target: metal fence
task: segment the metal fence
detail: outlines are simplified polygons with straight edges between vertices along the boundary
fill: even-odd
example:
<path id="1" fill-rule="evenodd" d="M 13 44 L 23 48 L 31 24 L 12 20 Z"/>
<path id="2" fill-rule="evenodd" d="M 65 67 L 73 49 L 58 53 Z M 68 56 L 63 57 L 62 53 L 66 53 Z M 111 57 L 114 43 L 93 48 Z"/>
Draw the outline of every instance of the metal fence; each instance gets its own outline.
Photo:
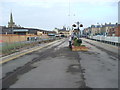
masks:
<path id="1" fill-rule="evenodd" d="M 98 41 L 99 41 L 111 44 L 118 46 L 120 46 L 120 37 L 108 36 L 89 36 L 88 38 Z"/>

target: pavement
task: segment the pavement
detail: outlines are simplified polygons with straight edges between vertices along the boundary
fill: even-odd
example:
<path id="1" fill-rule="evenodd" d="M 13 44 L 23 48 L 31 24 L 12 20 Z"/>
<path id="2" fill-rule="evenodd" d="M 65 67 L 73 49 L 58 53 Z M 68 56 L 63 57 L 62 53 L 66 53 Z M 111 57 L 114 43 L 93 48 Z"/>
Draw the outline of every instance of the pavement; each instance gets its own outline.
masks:
<path id="1" fill-rule="evenodd" d="M 86 41 L 94 45 L 95 46 L 99 46 L 97 48 L 101 49 L 105 49 L 103 51 L 107 50 L 108 51 L 113 53 L 118 54 L 118 50 L 120 50 L 120 48 L 116 46 L 110 44 L 104 43 L 101 42 L 88 39 L 82 38 L 82 40 Z"/>
<path id="2" fill-rule="evenodd" d="M 83 44 L 90 48 L 88 52 L 78 52 L 81 58 L 80 62 L 81 66 L 84 71 L 83 74 L 84 74 L 85 82 L 88 87 L 97 88 L 118 88 L 118 59 L 119 58 L 115 57 L 118 53 L 118 47 L 102 43 L 102 45 L 100 42 L 94 41 L 88 39 L 84 39 L 83 37 L 83 41 L 86 41 L 90 43 L 83 42 Z M 112 53 L 109 52 L 114 52 Z"/>
<path id="3" fill-rule="evenodd" d="M 83 42 L 83 44 L 87 46 L 89 49 L 87 52 L 83 51 L 71 51 L 68 47 L 68 39 L 64 39 L 47 47 L 42 49 L 37 49 L 39 50 L 24 55 L 20 57 L 3 64 L 2 68 L 3 72 L 3 76 L 4 76 L 8 75 L 24 65 L 28 62 L 35 60 L 38 60 L 29 66 L 30 68 L 29 70 L 27 67 L 25 71 L 21 73 L 16 75 L 12 81 L 15 81 L 8 87 L 13 88 L 118 88 L 118 59 L 116 56 L 118 50 L 117 47 L 116 47 L 98 42 L 87 39 L 82 38 Z M 2 83 L 5 84 L 7 83 Z"/>

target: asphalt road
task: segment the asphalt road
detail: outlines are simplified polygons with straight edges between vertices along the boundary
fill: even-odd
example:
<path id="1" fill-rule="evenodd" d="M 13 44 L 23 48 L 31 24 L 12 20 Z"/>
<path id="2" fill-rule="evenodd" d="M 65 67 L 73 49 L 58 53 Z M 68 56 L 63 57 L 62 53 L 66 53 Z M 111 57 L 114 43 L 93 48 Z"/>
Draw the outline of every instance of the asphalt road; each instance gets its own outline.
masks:
<path id="1" fill-rule="evenodd" d="M 118 52 L 118 48 L 114 46 L 103 44 L 102 45 L 98 42 L 85 39 L 83 39 L 83 44 L 90 48 L 89 49 L 86 53 L 82 51 L 76 52 L 71 51 L 68 47 L 68 39 L 63 39 L 57 43 L 50 46 L 46 48 L 41 49 L 35 52 L 30 53 L 26 55 L 22 56 L 7 63 L 3 64 L 2 68 L 3 72 L 3 77 L 7 76 L 12 75 L 10 79 L 10 77 L 5 78 L 3 81 L 3 87 L 10 88 L 117 88 L 118 86 L 118 58 L 117 56 Z M 14 75 L 10 74 L 14 72 Z"/>
<path id="2" fill-rule="evenodd" d="M 79 88 L 86 87 L 84 80 L 83 73 L 82 75 L 81 67 L 79 61 L 79 56 L 77 52 L 72 52 L 68 47 L 68 39 L 64 39 L 59 42 L 41 50 L 25 55 L 14 60 L 4 64 L 3 67 L 3 72 L 9 76 L 10 74 L 16 72 L 14 75 L 13 74 L 10 78 L 8 77 L 6 77 L 3 81 L 3 87 L 6 88 L 44 88 Z M 23 65 L 26 68 L 23 70 L 19 70 Z M 35 61 L 34 62 L 26 64 L 24 64 L 31 61 Z M 15 71 L 20 71 L 18 72 Z M 18 68 L 16 68 L 17 66 Z M 19 64 L 19 67 L 18 66 Z M 13 72 L 10 72 L 11 71 Z"/>

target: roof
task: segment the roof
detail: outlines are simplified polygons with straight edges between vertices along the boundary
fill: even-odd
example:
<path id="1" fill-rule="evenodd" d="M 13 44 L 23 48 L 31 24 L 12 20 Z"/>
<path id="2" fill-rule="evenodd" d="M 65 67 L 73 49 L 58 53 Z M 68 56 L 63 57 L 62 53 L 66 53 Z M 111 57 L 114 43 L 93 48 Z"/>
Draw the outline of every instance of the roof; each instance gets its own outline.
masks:
<path id="1" fill-rule="evenodd" d="M 96 26 L 95 25 L 91 25 L 92 28 Z"/>
<path id="2" fill-rule="evenodd" d="M 47 35 L 51 36 L 55 36 L 57 34 L 51 34 L 53 33 Z"/>
<path id="3" fill-rule="evenodd" d="M 99 28 L 102 26 L 98 25 L 95 27 Z"/>
<path id="4" fill-rule="evenodd" d="M 91 28 L 100 28 L 102 26 L 100 25 L 91 25 Z"/>
<path id="5" fill-rule="evenodd" d="M 103 27 L 108 27 L 109 26 L 113 27 L 117 25 L 115 24 L 105 24 L 107 25 L 103 25 Z"/>
<path id="6" fill-rule="evenodd" d="M 68 32 L 70 31 L 64 30 L 59 30 L 59 32 Z"/>
<path id="7" fill-rule="evenodd" d="M 28 29 L 15 29 L 12 31 L 17 32 L 28 32 Z"/>

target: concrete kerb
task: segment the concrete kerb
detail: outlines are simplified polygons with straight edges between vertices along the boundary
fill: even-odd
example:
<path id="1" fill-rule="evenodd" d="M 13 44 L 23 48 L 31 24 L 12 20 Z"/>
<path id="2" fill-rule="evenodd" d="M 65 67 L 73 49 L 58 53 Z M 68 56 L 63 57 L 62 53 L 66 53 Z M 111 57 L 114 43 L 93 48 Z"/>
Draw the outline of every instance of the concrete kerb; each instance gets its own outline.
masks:
<path id="1" fill-rule="evenodd" d="M 61 40 L 58 40 L 51 42 L 43 46 L 34 48 L 27 50 L 26 50 L 12 54 L 7 56 L 3 57 L 0 58 L 0 64 L 2 64 L 10 61 L 24 55 L 30 53 L 41 49 L 51 45 L 55 43 L 60 41 Z"/>

